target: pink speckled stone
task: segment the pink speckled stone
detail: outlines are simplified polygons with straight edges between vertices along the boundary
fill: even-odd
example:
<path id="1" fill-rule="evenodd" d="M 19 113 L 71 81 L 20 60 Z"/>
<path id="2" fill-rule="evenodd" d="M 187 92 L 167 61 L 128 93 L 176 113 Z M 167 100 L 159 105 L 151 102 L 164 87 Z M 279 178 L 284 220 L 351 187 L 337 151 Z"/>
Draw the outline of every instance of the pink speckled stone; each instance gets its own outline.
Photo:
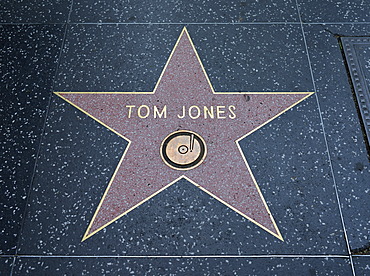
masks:
<path id="1" fill-rule="evenodd" d="M 172 56 L 154 94 L 114 94 L 102 93 L 90 94 L 78 93 L 72 94 L 60 93 L 61 96 L 131 141 L 124 158 L 86 234 L 87 238 L 139 203 L 143 201 L 174 180 L 184 175 L 258 224 L 278 236 L 280 235 L 268 208 L 258 190 L 238 148 L 236 141 L 308 96 L 311 93 L 281 94 L 214 94 L 194 51 L 187 32 L 183 32 Z M 194 131 L 203 137 L 207 146 L 207 157 L 201 165 L 188 171 L 181 171 L 170 168 L 162 160 L 160 154 L 160 145 L 164 138 L 172 132 L 183 129 Z M 212 119 L 201 116 L 197 119 L 185 118 L 181 119 L 176 115 L 181 112 L 183 104 L 188 108 L 193 105 L 202 106 L 235 106 L 236 119 L 232 119 L 227 116 L 232 114 L 226 108 L 225 119 Z M 150 107 L 150 115 L 145 119 L 137 117 L 137 108 L 142 104 Z M 152 108 L 155 104 L 160 110 L 167 105 L 167 118 L 154 118 Z M 128 118 L 128 110 L 125 105 L 136 105 L 130 118 Z M 142 114 L 147 110 L 143 109 Z"/>

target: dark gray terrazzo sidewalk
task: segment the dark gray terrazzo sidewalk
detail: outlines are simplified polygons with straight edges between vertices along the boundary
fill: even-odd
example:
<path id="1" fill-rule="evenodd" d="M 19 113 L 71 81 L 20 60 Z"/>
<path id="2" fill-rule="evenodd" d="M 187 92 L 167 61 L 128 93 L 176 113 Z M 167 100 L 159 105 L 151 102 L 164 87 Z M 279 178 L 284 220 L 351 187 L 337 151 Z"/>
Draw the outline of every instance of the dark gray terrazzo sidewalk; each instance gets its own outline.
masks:
<path id="1" fill-rule="evenodd" d="M 300 275 L 370 275 L 370 159 L 352 87 L 354 80 L 350 80 L 340 42 L 341 37 L 370 37 L 370 7 L 366 1 L 315 1 L 311 0 L 273 1 L 115 1 L 48 1 L 4 1 L 0 7 L 0 41 L 1 95 L 0 104 L 1 160 L 0 181 L 2 189 L 0 204 L 0 275 Z M 240 146 L 247 159 L 284 239 L 277 239 L 185 180 L 181 180 L 85 241 L 81 239 L 116 167 L 127 146 L 127 142 L 56 96 L 52 91 L 152 91 L 184 25 L 188 30 L 215 90 L 225 92 L 245 91 L 260 92 L 316 92 L 312 96 L 241 141 Z M 358 54 L 364 71 L 363 89 L 370 94 L 370 44 L 363 44 L 364 51 Z"/>

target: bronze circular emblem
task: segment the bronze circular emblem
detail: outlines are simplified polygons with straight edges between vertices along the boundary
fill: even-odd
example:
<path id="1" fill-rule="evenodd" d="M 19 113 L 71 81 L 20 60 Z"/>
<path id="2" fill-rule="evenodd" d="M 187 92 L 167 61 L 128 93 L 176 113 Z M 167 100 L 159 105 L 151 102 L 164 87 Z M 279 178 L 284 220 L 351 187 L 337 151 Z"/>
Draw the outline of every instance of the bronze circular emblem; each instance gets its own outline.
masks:
<path id="1" fill-rule="evenodd" d="M 168 166 L 174 169 L 181 170 L 189 170 L 194 168 L 198 166 L 202 163 L 206 156 L 206 146 L 205 142 L 202 137 L 198 134 L 194 132 L 186 130 L 181 130 L 172 133 L 165 138 L 161 144 L 160 153 L 163 160 Z"/>

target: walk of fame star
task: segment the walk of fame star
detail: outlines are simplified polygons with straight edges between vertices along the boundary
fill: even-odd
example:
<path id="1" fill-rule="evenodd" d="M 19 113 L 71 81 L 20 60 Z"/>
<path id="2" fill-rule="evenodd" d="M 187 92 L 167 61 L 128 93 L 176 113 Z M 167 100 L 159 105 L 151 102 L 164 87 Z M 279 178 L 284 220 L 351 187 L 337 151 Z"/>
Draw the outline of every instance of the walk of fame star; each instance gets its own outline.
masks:
<path id="1" fill-rule="evenodd" d="M 283 240 L 282 236 L 266 203 L 243 153 L 239 145 L 239 141 L 311 95 L 311 92 L 241 92 L 229 93 L 215 92 L 211 84 L 186 28 L 184 28 L 179 37 L 156 85 L 152 92 L 54 92 L 59 96 L 121 137 L 130 141 L 95 212 L 83 238 L 85 240 L 179 180 L 184 178 L 276 237 Z"/>

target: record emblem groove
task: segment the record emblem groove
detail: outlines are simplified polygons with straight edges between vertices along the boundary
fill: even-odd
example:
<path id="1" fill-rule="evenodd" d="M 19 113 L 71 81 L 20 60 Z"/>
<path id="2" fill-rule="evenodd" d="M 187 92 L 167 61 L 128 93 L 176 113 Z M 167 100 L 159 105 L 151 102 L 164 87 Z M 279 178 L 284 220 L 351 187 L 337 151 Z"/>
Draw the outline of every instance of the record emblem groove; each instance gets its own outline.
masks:
<path id="1" fill-rule="evenodd" d="M 198 166 L 202 163 L 206 156 L 206 145 L 204 139 L 198 134 L 194 132 L 186 130 L 181 130 L 172 133 L 166 137 L 163 141 L 161 145 L 160 153 L 163 160 L 165 164 L 174 169 L 179 170 L 189 170 L 194 168 Z"/>

